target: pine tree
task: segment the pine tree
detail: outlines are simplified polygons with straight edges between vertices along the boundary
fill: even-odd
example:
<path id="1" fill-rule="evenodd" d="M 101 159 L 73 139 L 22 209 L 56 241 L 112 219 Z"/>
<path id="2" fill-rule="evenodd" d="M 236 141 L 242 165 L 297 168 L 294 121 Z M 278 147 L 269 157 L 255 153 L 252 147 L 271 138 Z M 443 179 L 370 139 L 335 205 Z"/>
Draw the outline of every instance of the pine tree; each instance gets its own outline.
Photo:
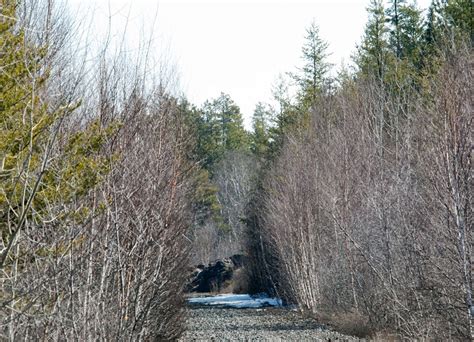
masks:
<path id="1" fill-rule="evenodd" d="M 204 104 L 202 111 L 203 118 L 202 129 L 202 137 L 205 141 L 205 150 L 211 159 L 208 164 L 212 169 L 212 165 L 219 161 L 222 157 L 225 151 L 242 149 L 247 151 L 249 146 L 248 135 L 243 126 L 243 121 L 240 109 L 231 98 L 229 95 L 222 93 L 219 97 Z"/>
<path id="2" fill-rule="evenodd" d="M 193 173 L 193 199 L 192 203 L 193 207 L 194 223 L 197 226 L 203 225 L 205 221 L 211 218 L 218 218 L 221 209 L 217 197 L 217 193 L 218 189 L 211 181 L 210 169 L 217 157 L 215 152 L 217 148 L 212 144 L 213 138 L 210 133 L 209 126 L 205 123 L 203 112 L 184 99 L 179 102 L 180 113 L 185 117 L 187 126 L 192 134 L 192 140 L 194 147 L 189 157 L 191 161 L 202 166 Z"/>

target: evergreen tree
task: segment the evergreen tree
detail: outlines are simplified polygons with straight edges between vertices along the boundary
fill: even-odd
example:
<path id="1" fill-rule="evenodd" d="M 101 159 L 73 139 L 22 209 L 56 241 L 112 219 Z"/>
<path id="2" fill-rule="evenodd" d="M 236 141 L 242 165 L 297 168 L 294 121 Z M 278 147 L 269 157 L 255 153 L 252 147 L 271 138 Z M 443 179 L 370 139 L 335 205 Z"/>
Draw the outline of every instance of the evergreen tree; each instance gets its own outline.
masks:
<path id="1" fill-rule="evenodd" d="M 198 226 L 203 224 L 207 219 L 217 217 L 221 209 L 217 197 L 217 187 L 211 182 L 209 169 L 217 155 L 211 155 L 211 151 L 215 151 L 210 144 L 213 142 L 209 133 L 208 127 L 205 123 L 202 111 L 195 107 L 184 98 L 179 103 L 180 112 L 186 118 L 186 124 L 193 136 L 192 141 L 194 147 L 189 158 L 192 162 L 200 164 L 201 167 L 196 170 L 193 174 L 193 199 L 192 204 L 193 206 L 194 224 Z"/>
<path id="2" fill-rule="evenodd" d="M 444 27 L 443 20 L 443 8 L 439 0 L 433 0 L 428 9 L 427 15 L 424 23 L 422 39 L 421 60 L 421 64 L 422 66 L 428 74 L 434 74 L 435 62 L 439 56 L 442 44 Z"/>
<path id="3" fill-rule="evenodd" d="M 446 2 L 446 6 L 444 11 L 448 24 L 452 30 L 452 34 L 458 39 L 470 39 L 471 47 L 474 45 L 474 4 L 472 0 L 451 0 Z"/>
<path id="4" fill-rule="evenodd" d="M 67 135 L 60 134 L 60 127 L 66 116 L 78 108 L 78 104 L 65 103 L 59 107 L 52 107 L 46 99 L 46 85 L 50 77 L 49 52 L 47 46 L 38 46 L 27 37 L 25 29 L 18 24 L 16 1 L 4 1 L 1 6 L 2 14 L 0 21 L 0 211 L 0 247 L 2 251 L 0 258 L 0 269 L 14 257 L 9 255 L 19 233 L 27 225 L 35 227 L 44 224 L 43 220 L 52 216 L 51 222 L 60 219 L 66 219 L 68 215 L 63 208 L 70 202 L 79 198 L 100 181 L 102 175 L 107 172 L 109 160 L 98 156 L 99 151 L 108 137 L 115 131 L 116 127 L 103 128 L 96 122 L 92 122 L 83 130 L 78 130 L 75 134 Z M 58 138 L 61 138 L 61 148 L 58 148 Z M 54 208 L 60 212 L 50 212 Z M 75 219 L 81 219 L 76 214 Z"/>
<path id="5" fill-rule="evenodd" d="M 428 9 L 428 11 L 424 26 L 423 41 L 425 45 L 425 54 L 428 54 L 435 51 L 432 49 L 440 45 L 443 32 L 442 12 L 442 8 L 439 0 L 433 0 Z M 426 51 L 427 47 L 430 51 Z"/>
<path id="6" fill-rule="evenodd" d="M 388 69 L 392 59 L 387 38 L 389 30 L 386 24 L 387 20 L 385 15 L 385 11 L 382 0 L 371 0 L 369 7 L 367 9 L 369 16 L 368 22 L 367 22 L 362 43 L 358 49 L 358 53 L 356 57 L 356 62 L 362 75 L 367 76 L 375 76 L 380 80 L 384 80 Z"/>
<path id="7" fill-rule="evenodd" d="M 193 178 L 194 184 L 193 213 L 196 227 L 203 226 L 210 218 L 218 227 L 223 228 L 222 208 L 219 203 L 218 196 L 219 188 L 214 184 L 219 165 L 228 151 L 248 151 L 250 143 L 248 133 L 244 130 L 242 116 L 238 107 L 229 95 L 222 93 L 218 98 L 206 101 L 200 110 L 183 99 L 180 104 L 181 111 L 187 119 L 187 123 L 191 126 L 191 130 L 194 134 L 194 150 L 190 159 L 200 164 L 202 168 L 196 171 Z"/>
<path id="8" fill-rule="evenodd" d="M 47 77 L 47 70 L 40 70 L 47 50 L 27 43 L 24 29 L 16 27 L 16 6 L 14 2 L 2 2 L 2 17 L 0 23 L 0 66 L 1 70 L 0 75 L 0 227 L 4 244 L 16 235 L 25 221 L 28 210 L 33 204 L 40 182 L 45 172 L 41 172 L 37 177 L 32 176 L 33 172 L 41 167 L 41 157 L 48 139 L 47 132 L 57 118 L 60 113 L 49 113 L 46 106 L 42 104 L 39 95 L 39 91 L 44 84 Z M 13 221 L 13 228 L 6 223 Z"/>
<path id="9" fill-rule="evenodd" d="M 406 58 L 412 65 L 418 65 L 420 53 L 421 53 L 421 42 L 423 31 L 421 12 L 414 3 L 406 6 L 402 6 L 400 10 L 400 26 L 401 30 L 400 37 L 402 49 L 402 58 Z"/>
<path id="10" fill-rule="evenodd" d="M 429 75 L 433 75 L 441 63 L 440 57 L 445 53 L 451 50 L 460 42 L 469 41 L 472 47 L 474 42 L 473 31 L 473 2 L 470 0 L 453 0 L 449 1 L 445 0 L 432 0 L 424 24 L 424 29 L 422 37 L 422 44 L 423 48 L 421 53 L 422 65 L 425 69 L 425 74 Z"/>
<path id="11" fill-rule="evenodd" d="M 289 93 L 289 86 L 290 80 L 282 75 L 280 75 L 275 83 L 272 88 L 272 96 L 274 100 L 278 104 L 274 114 L 274 121 L 273 126 L 271 130 L 271 135 L 279 134 L 279 135 L 283 134 L 287 127 L 296 122 L 296 105 L 292 102 L 292 98 Z"/>
<path id="12" fill-rule="evenodd" d="M 417 7 L 415 3 L 408 3 L 404 0 L 391 0 L 390 6 L 387 10 L 387 20 L 391 23 L 390 36 L 390 48 L 396 56 L 398 60 L 405 60 L 411 65 L 419 65 L 419 59 L 421 44 L 421 40 L 423 32 L 421 15 L 421 11 Z"/>
<path id="13" fill-rule="evenodd" d="M 291 80 L 280 75 L 277 80 L 272 89 L 272 97 L 277 104 L 277 108 L 273 109 L 271 114 L 272 118 L 268 133 L 269 148 L 268 153 L 268 159 L 272 159 L 279 155 L 279 151 L 283 144 L 284 136 L 297 131 L 302 127 L 301 123 L 306 115 L 308 117 L 306 108 L 301 108 L 301 104 L 293 101 L 289 88 Z M 288 74 L 291 78 L 295 75 Z"/>
<path id="14" fill-rule="evenodd" d="M 396 54 L 397 58 L 402 58 L 402 54 L 403 50 L 402 48 L 401 27 L 401 6 L 405 6 L 406 0 L 389 0 L 390 5 L 387 10 L 387 17 L 392 27 L 390 31 L 390 44 L 392 48 Z"/>
<path id="15" fill-rule="evenodd" d="M 317 96 L 322 92 L 325 80 L 331 65 L 327 61 L 328 51 L 327 53 L 328 43 L 321 38 L 318 25 L 313 21 L 309 27 L 306 30 L 305 42 L 302 49 L 302 57 L 304 64 L 299 74 L 294 77 L 300 88 L 300 102 L 304 105 L 302 106 L 308 108 L 315 103 Z"/>
<path id="16" fill-rule="evenodd" d="M 231 98 L 229 95 L 222 93 L 219 97 L 204 104 L 202 111 L 202 131 L 201 136 L 204 141 L 204 151 L 209 156 L 209 160 L 207 164 L 211 169 L 214 164 L 221 159 L 225 151 L 242 149 L 247 151 L 249 144 L 248 135 L 243 126 L 243 121 L 240 109 Z"/>
<path id="17" fill-rule="evenodd" d="M 256 105 L 252 119 L 253 123 L 253 131 L 251 145 L 251 149 L 254 154 L 259 157 L 265 157 L 268 151 L 270 142 L 270 133 L 272 113 L 271 109 L 267 108 L 268 107 L 264 104 L 260 102 Z"/>

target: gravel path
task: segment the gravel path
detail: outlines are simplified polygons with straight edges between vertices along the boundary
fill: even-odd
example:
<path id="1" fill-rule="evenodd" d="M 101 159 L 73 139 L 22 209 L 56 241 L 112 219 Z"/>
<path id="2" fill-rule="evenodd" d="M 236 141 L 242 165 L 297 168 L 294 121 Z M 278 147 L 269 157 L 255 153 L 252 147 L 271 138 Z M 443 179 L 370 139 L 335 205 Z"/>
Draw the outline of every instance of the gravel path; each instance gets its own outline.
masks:
<path id="1" fill-rule="evenodd" d="M 321 341 L 340 342 L 344 341 L 351 342 L 360 340 L 356 338 L 345 336 L 330 330 L 312 320 L 303 318 L 297 312 L 282 308 L 238 309 L 192 305 L 188 310 L 188 330 L 179 341 Z"/>

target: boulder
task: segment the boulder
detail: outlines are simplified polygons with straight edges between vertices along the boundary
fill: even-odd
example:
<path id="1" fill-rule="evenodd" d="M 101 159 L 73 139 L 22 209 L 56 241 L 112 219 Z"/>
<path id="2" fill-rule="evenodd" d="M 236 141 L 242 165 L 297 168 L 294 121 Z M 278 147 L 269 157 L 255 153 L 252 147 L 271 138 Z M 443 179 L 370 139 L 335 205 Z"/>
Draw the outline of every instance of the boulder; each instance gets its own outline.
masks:
<path id="1" fill-rule="evenodd" d="M 219 292 L 230 284 L 234 275 L 235 270 L 243 267 L 245 262 L 245 256 L 241 255 L 233 255 L 232 257 L 217 260 L 205 267 L 201 265 L 196 266 L 190 277 L 190 280 L 187 287 L 187 292 L 200 292 L 204 293 L 211 292 Z"/>

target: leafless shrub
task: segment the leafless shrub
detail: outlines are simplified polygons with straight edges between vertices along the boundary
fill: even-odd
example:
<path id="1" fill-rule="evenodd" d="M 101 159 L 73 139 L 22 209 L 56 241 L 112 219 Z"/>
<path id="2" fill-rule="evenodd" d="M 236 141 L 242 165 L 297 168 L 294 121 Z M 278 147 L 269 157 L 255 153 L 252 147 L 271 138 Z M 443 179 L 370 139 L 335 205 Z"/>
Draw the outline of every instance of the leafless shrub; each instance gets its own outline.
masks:
<path id="1" fill-rule="evenodd" d="M 216 166 L 215 174 L 212 180 L 216 187 L 217 191 L 217 197 L 220 207 L 220 217 L 223 221 L 208 220 L 202 225 L 196 227 L 193 232 L 192 256 L 192 260 L 194 264 L 202 263 L 206 264 L 210 262 L 237 254 L 241 254 L 245 252 L 245 241 L 244 241 L 246 206 L 250 200 L 252 191 L 256 182 L 257 172 L 259 167 L 257 161 L 249 152 L 235 150 L 233 151 L 228 151 Z"/>
<path id="2" fill-rule="evenodd" d="M 223 247 L 222 238 L 222 233 L 220 233 L 216 223 L 212 221 L 208 221 L 202 225 L 194 228 L 192 232 L 193 236 L 192 241 L 191 259 L 190 260 L 193 265 L 204 264 L 208 264 L 213 261 L 231 254 L 228 254 L 228 249 Z"/>
<path id="3" fill-rule="evenodd" d="M 187 198 L 189 189 L 186 181 L 190 167 L 185 160 L 186 134 L 179 122 L 177 108 L 171 99 L 161 95 L 150 104 L 149 111 L 138 114 L 122 131 L 115 144 L 118 154 L 123 156 L 111 175 L 103 191 L 103 198 L 107 200 L 105 217 L 95 228 L 101 242 L 101 266 L 98 270 L 96 264 L 92 259 L 87 267 L 100 271 L 101 277 L 95 277 L 92 283 L 99 291 L 92 294 L 91 303 L 103 303 L 103 319 L 90 322 L 94 328 L 85 330 L 100 331 L 111 339 L 114 335 L 122 339 L 174 339 L 180 334 L 182 327 L 182 290 L 186 275 L 185 269 L 188 243 L 185 237 L 189 224 L 189 211 Z M 105 284 L 100 283 L 98 279 L 105 279 Z"/>
<path id="4" fill-rule="evenodd" d="M 253 232 L 261 243 L 253 243 L 253 257 L 260 266 L 257 271 L 289 302 L 296 302 L 304 310 L 314 314 L 331 313 L 337 316 L 353 313 L 367 318 L 367 331 L 393 330 L 403 337 L 470 339 L 472 335 L 472 167 L 472 95 L 472 53 L 465 49 L 446 61 L 443 71 L 432 80 L 432 89 L 421 95 L 410 87 L 410 82 L 398 84 L 396 89 L 386 89 L 376 80 L 356 83 L 318 102 L 312 116 L 312 124 L 307 132 L 288 138 L 280 156 L 264 184 L 264 210 L 257 215 L 260 229 Z"/>
<path id="5" fill-rule="evenodd" d="M 30 30 L 39 43 L 54 42 L 54 50 L 49 57 L 50 78 L 41 90 L 41 100 L 52 108 L 62 106 L 76 108 L 81 98 L 87 98 L 79 108 L 51 128 L 43 169 L 60 184 L 65 172 L 74 172 L 89 168 L 91 180 L 70 177 L 65 191 L 42 205 L 41 211 L 34 206 L 28 207 L 25 221 L 7 253 L 9 261 L 0 267 L 0 339 L 11 340 L 176 340 L 183 328 L 183 302 L 182 289 L 185 283 L 189 242 L 185 238 L 190 222 L 189 196 L 190 188 L 189 176 L 195 166 L 188 162 L 189 134 L 176 101 L 162 83 L 151 83 L 145 51 L 133 60 L 122 54 L 110 57 L 105 46 L 92 75 L 69 69 L 66 60 L 57 60 L 61 56 L 71 56 L 64 49 L 67 45 L 61 29 L 57 29 L 52 1 L 27 2 L 24 8 L 25 23 L 48 23 L 42 31 Z M 68 164 L 68 143 L 77 136 L 85 146 L 76 146 L 79 150 L 93 143 L 99 147 L 87 156 L 87 163 Z M 38 177 L 44 171 L 28 170 L 28 177 Z M 15 218 L 9 216 L 9 224 L 13 227 Z M 30 191 L 25 182 L 25 194 Z M 94 140 L 101 135 L 103 140 Z"/>

